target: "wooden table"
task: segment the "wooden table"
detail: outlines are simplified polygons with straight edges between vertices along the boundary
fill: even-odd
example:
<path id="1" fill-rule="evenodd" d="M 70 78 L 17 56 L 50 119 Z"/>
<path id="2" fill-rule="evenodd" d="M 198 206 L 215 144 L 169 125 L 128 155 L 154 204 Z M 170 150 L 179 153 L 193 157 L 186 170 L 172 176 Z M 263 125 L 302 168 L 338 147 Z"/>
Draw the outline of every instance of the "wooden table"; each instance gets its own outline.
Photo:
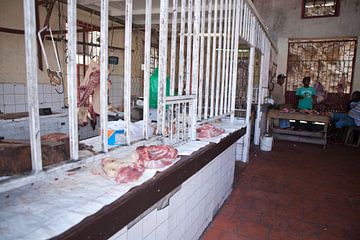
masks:
<path id="1" fill-rule="evenodd" d="M 285 140 L 302 142 L 318 144 L 322 144 L 325 149 L 327 140 L 327 133 L 328 125 L 330 122 L 330 116 L 314 114 L 299 113 L 299 112 L 290 113 L 280 112 L 280 110 L 272 109 L 267 113 L 267 132 L 271 132 L 275 138 Z M 323 123 L 324 125 L 323 131 L 319 132 L 315 132 L 300 130 L 295 131 L 295 130 L 280 129 L 276 129 L 272 128 L 272 119 L 278 119 L 297 120 L 311 122 L 316 122 Z"/>

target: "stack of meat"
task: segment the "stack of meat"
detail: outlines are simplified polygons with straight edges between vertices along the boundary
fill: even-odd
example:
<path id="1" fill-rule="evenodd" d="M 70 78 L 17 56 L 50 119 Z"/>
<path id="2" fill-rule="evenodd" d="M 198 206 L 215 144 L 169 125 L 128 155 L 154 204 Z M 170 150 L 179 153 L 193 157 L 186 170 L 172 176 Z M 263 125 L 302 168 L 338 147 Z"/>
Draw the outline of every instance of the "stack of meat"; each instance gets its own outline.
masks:
<path id="1" fill-rule="evenodd" d="M 218 136 L 224 133 L 225 131 L 224 129 L 217 127 L 214 126 L 210 124 L 204 124 L 197 128 L 197 139 L 200 140 L 206 140 L 206 139 Z"/>
<path id="2" fill-rule="evenodd" d="M 115 178 L 116 183 L 125 183 L 132 182 L 137 180 L 141 177 L 144 172 L 146 168 L 153 169 L 161 168 L 170 165 L 177 157 L 177 151 L 174 147 L 166 145 L 153 146 L 142 146 L 137 148 L 134 152 L 127 156 L 123 158 L 112 158 L 108 157 L 102 159 L 102 167 L 107 176 L 111 178 Z"/>

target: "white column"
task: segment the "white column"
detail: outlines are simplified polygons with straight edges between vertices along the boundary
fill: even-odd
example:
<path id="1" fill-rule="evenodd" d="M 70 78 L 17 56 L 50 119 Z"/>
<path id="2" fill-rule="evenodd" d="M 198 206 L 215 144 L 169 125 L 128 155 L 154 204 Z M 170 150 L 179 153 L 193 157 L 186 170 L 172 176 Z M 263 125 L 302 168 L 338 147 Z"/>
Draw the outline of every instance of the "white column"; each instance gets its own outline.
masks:
<path id="1" fill-rule="evenodd" d="M 131 65 L 132 31 L 132 18 L 133 4 L 133 0 L 126 0 L 125 11 L 125 42 L 124 65 L 124 116 L 125 124 L 126 144 L 129 145 L 131 141 L 130 136 L 131 113 L 131 80 L 132 75 L 131 70 Z"/>
<path id="2" fill-rule="evenodd" d="M 146 5 L 145 26 L 145 36 L 144 57 L 144 96 L 143 117 L 143 121 L 144 125 L 143 126 L 143 135 L 145 139 L 149 138 L 148 134 L 149 118 L 149 95 L 150 73 L 150 60 L 151 38 L 151 18 L 152 0 L 146 0 Z"/>
<path id="3" fill-rule="evenodd" d="M 158 90 L 158 99 L 157 122 L 157 134 L 164 134 L 165 130 L 165 112 L 166 82 L 167 54 L 168 34 L 167 36 L 168 30 L 168 0 L 160 0 L 160 23 L 159 42 L 160 40 L 159 46 L 161 46 L 159 50 L 159 67 Z"/>
<path id="4" fill-rule="evenodd" d="M 78 160 L 78 128 L 77 105 L 77 74 L 76 76 L 77 64 L 76 60 L 77 58 L 77 15 L 76 0 L 68 0 L 68 35 L 68 61 L 67 68 L 68 104 L 69 106 L 68 110 L 69 122 L 69 133 L 70 155 L 70 159 L 74 160 Z"/>
<path id="5" fill-rule="evenodd" d="M 108 0 L 101 0 L 101 13 L 100 46 L 100 117 L 101 139 L 102 152 L 108 152 L 108 138 L 107 134 L 108 112 L 108 78 L 108 22 L 108 18 L 109 4 Z"/>
<path id="6" fill-rule="evenodd" d="M 38 82 L 37 69 L 38 65 L 36 55 L 37 57 L 36 48 L 37 50 L 36 41 L 36 35 L 35 12 L 35 1 L 23 0 L 24 8 L 24 15 L 25 37 L 26 68 L 27 80 L 28 107 L 29 113 L 29 128 L 30 134 L 31 154 L 32 170 L 35 172 L 42 171 L 42 166 L 41 143 L 40 137 L 39 114 L 38 91 Z"/>

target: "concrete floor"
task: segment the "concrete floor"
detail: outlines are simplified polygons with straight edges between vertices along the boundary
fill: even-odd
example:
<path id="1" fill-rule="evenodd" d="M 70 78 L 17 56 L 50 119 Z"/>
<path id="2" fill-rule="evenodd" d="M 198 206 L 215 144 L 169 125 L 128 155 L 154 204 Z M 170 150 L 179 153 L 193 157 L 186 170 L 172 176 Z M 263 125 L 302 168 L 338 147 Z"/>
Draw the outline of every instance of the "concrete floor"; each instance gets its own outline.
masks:
<path id="1" fill-rule="evenodd" d="M 314 145 L 289 142 L 275 141 L 272 152 L 262 152 L 257 149 L 251 150 L 251 160 L 234 185 L 234 190 L 202 237 L 203 240 L 234 239 L 238 240 L 277 239 L 281 240 L 298 239 L 324 239 L 328 240 L 337 239 L 353 240 L 360 239 L 360 149 L 351 148 L 340 145 L 329 145 L 325 151 L 320 145 Z"/>

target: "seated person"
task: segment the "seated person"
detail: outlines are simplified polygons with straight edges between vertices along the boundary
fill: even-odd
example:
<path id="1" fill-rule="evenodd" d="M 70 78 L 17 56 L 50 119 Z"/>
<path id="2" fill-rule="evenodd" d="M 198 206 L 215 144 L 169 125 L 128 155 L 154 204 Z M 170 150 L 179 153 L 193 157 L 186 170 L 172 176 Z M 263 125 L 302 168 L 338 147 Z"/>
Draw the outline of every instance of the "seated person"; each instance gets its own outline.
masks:
<path id="1" fill-rule="evenodd" d="M 301 87 L 296 90 L 296 94 L 298 102 L 297 107 L 300 110 L 311 110 L 313 109 L 313 105 L 314 99 L 316 95 L 316 91 L 315 88 L 310 86 L 310 77 L 304 77 L 302 81 L 304 86 Z M 297 122 L 296 120 L 294 130 L 298 129 L 300 124 L 298 120 Z M 309 121 L 307 125 L 307 130 L 311 130 L 312 125 Z"/>
<path id="2" fill-rule="evenodd" d="M 336 122 L 335 123 L 335 127 L 338 128 L 348 127 L 355 126 L 360 126 L 360 91 L 356 91 L 351 95 L 351 99 L 349 105 L 349 111 L 346 115 L 346 113 L 332 113 L 332 117 L 331 115 L 332 121 Z"/>

